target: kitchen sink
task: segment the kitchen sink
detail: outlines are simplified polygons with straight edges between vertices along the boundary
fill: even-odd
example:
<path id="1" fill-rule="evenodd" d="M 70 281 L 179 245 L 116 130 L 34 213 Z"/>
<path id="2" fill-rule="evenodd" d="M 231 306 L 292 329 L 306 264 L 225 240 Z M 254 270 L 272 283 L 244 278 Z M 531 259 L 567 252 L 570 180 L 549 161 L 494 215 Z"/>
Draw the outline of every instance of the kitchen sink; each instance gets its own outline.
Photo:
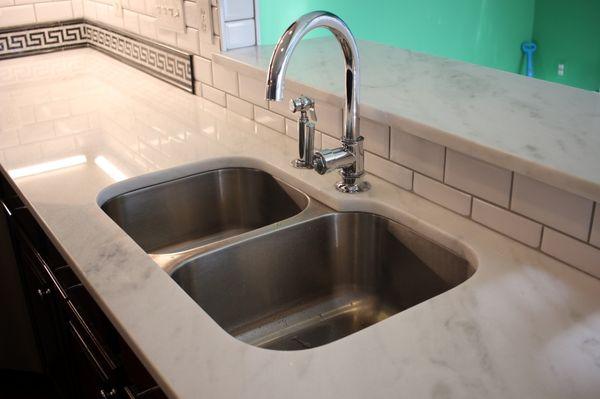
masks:
<path id="1" fill-rule="evenodd" d="M 465 281 L 474 273 L 474 269 L 466 260 L 449 250 L 384 217 L 367 213 L 329 213 L 235 243 L 188 260 L 171 271 L 171 277 L 227 332 L 246 343 L 265 348 L 281 350 L 299 350 L 320 346 L 356 332 L 450 289 Z"/>
<path id="2" fill-rule="evenodd" d="M 101 205 L 102 209 L 154 259 L 195 302 L 227 332 L 241 341 L 260 347 L 277 350 L 298 350 L 318 347 L 354 333 L 451 289 L 468 279 L 475 271 L 473 265 L 454 252 L 420 235 L 403 225 L 378 215 L 358 212 L 337 212 L 263 171 L 245 168 L 227 168 L 197 174 L 119 194 Z"/>
<path id="3" fill-rule="evenodd" d="M 275 223 L 300 213 L 308 204 L 308 197 L 298 190 L 286 184 L 263 171 L 247 168 L 225 168 L 193 175 L 139 189 L 119 195 L 105 202 L 101 207 L 108 216 L 112 219 L 142 248 L 149 254 L 172 254 L 204 246 Z"/>

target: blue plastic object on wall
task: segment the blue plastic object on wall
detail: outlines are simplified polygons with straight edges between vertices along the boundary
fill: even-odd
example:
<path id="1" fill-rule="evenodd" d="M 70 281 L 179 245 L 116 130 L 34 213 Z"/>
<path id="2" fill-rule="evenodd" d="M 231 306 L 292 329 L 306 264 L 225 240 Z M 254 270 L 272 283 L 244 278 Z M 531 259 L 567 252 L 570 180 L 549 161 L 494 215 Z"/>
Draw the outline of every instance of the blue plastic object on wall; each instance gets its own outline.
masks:
<path id="1" fill-rule="evenodd" d="M 534 76 L 533 65 L 533 53 L 536 51 L 537 47 L 535 43 L 531 42 L 523 42 L 521 46 L 523 53 L 525 53 L 527 60 L 526 74 L 529 78 Z"/>

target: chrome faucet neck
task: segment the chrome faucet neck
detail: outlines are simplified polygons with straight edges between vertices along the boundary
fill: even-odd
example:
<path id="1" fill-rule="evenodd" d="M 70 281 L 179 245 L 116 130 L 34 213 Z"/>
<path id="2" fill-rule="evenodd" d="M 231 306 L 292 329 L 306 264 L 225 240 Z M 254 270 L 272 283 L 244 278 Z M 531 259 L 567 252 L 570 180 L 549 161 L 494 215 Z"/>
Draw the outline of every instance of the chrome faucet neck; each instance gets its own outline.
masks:
<path id="1" fill-rule="evenodd" d="M 344 115 L 343 140 L 353 142 L 358 136 L 359 84 L 359 54 L 355 39 L 348 27 L 340 18 L 330 12 L 322 11 L 315 11 L 306 14 L 290 25 L 277 43 L 270 61 L 267 77 L 266 99 L 278 101 L 283 100 L 284 80 L 289 62 L 294 51 L 301 40 L 308 32 L 321 27 L 329 29 L 336 38 L 340 45 L 345 59 L 345 103 L 343 111 Z"/>
<path id="2" fill-rule="evenodd" d="M 341 169 L 342 181 L 336 185 L 338 190 L 351 193 L 364 191 L 369 188 L 369 184 L 361 180 L 364 174 L 364 165 L 363 138 L 359 133 L 359 90 L 360 82 L 358 46 L 349 28 L 340 18 L 333 14 L 325 11 L 315 11 L 304 15 L 292 24 L 283 34 L 274 49 L 269 65 L 266 83 L 266 100 L 279 101 L 283 99 L 284 84 L 285 76 L 289 62 L 294 51 L 301 40 L 307 33 L 317 28 L 324 27 L 331 31 L 341 46 L 345 62 L 345 102 L 343 112 L 344 122 L 340 148 L 316 153 L 314 159 L 315 170 L 321 174 L 328 172 L 334 169 Z"/>

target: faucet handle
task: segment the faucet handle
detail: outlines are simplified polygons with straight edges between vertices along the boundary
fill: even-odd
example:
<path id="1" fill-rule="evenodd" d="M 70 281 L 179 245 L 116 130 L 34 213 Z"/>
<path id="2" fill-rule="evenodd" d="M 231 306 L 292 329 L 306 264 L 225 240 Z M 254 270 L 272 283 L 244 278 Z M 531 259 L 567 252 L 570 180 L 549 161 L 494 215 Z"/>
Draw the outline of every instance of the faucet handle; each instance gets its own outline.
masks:
<path id="1" fill-rule="evenodd" d="M 294 113 L 299 112 L 304 113 L 308 112 L 312 120 L 316 122 L 317 118 L 315 108 L 315 101 L 307 96 L 301 95 L 300 97 L 290 100 L 289 107 L 290 111 Z"/>

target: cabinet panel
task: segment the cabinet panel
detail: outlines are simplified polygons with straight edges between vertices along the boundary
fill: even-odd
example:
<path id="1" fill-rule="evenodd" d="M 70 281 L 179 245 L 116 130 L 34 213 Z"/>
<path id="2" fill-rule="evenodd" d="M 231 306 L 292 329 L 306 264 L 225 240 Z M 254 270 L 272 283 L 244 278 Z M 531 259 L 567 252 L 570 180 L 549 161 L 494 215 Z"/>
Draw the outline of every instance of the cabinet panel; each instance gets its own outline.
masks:
<path id="1" fill-rule="evenodd" d="M 60 398 L 67 399 L 96 398 L 137 398 L 142 399 L 167 398 L 112 325 L 37 223 L 29 211 L 6 182 L 0 176 L 0 206 L 7 219 L 37 346 L 39 350 L 43 369 L 55 386 Z"/>

